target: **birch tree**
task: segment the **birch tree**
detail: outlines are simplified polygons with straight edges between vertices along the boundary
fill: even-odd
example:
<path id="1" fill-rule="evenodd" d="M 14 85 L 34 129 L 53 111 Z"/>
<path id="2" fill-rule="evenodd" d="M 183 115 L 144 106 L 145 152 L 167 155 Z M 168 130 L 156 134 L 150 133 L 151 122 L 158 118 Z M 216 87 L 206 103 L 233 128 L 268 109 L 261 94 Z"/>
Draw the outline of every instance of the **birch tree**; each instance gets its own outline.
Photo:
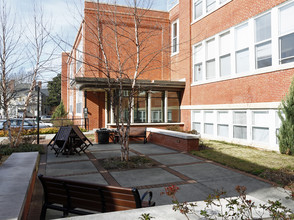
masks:
<path id="1" fill-rule="evenodd" d="M 0 107 L 4 110 L 4 115 L 7 121 L 7 127 L 10 144 L 10 146 L 13 146 L 13 142 L 11 132 L 11 126 L 9 112 L 9 105 L 11 100 L 15 95 L 14 88 L 12 84 L 13 80 L 12 76 L 17 70 L 23 62 L 22 55 L 23 50 L 20 44 L 22 37 L 20 31 L 20 27 L 16 23 L 15 16 L 12 15 L 10 9 L 7 4 L 6 0 L 1 0 L 0 3 L 0 68 L 1 66 L 0 74 L 0 78 L 1 82 L 0 89 L 1 94 L 0 103 Z"/>
<path id="2" fill-rule="evenodd" d="M 152 1 L 132 0 L 128 2 L 128 7 L 123 9 L 126 11 L 120 12 L 116 1 L 111 5 L 106 5 L 96 1 L 96 9 L 95 18 L 91 23 L 89 18 L 85 21 L 84 26 L 91 34 L 92 38 L 87 40 L 99 49 L 95 54 L 85 51 L 86 54 L 96 58 L 96 65 L 85 60 L 83 64 L 93 71 L 93 76 L 97 77 L 97 71 L 103 75 L 107 80 L 108 85 L 107 94 L 111 104 L 115 122 L 118 131 L 121 147 L 121 159 L 129 161 L 129 134 L 131 122 L 131 113 L 133 108 L 134 98 L 140 91 L 138 80 L 142 75 L 160 68 L 162 68 L 162 60 L 158 60 L 160 54 L 169 52 L 169 42 L 161 48 L 156 48 L 152 47 L 152 38 L 160 37 L 158 30 L 164 28 L 156 24 L 152 27 L 146 28 L 142 28 L 149 25 L 144 18 L 150 10 Z M 128 98 L 124 101 L 124 85 L 129 84 L 128 93 Z"/>

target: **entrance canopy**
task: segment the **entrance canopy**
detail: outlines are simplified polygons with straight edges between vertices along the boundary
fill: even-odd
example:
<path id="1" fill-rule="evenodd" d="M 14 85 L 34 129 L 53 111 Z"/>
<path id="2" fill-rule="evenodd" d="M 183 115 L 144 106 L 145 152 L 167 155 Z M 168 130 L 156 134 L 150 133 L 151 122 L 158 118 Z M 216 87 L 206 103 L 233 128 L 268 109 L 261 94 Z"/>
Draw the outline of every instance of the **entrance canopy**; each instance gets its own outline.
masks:
<path id="1" fill-rule="evenodd" d="M 174 81 L 154 80 L 137 80 L 136 85 L 137 89 L 144 90 L 168 91 L 181 91 L 185 89 L 185 82 L 179 81 Z M 108 80 L 107 78 L 103 78 L 81 77 L 76 77 L 75 79 L 75 83 L 79 86 L 80 90 L 90 90 L 105 89 L 109 88 Z M 123 90 L 127 90 L 131 88 L 132 80 L 125 79 L 123 82 Z M 118 83 L 116 83 L 115 79 L 110 79 L 110 83 L 112 88 L 119 87 Z"/>

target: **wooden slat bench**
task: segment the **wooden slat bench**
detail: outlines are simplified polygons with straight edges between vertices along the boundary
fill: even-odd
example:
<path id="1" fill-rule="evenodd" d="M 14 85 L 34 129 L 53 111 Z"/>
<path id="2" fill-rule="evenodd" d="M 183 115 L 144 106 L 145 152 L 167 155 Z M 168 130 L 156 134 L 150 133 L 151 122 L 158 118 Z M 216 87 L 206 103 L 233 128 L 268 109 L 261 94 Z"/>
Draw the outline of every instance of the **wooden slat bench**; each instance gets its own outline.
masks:
<path id="1" fill-rule="evenodd" d="M 144 144 L 147 143 L 147 140 L 146 127 L 130 127 L 129 134 L 129 138 L 143 138 L 144 140 Z M 119 134 L 117 132 L 115 135 L 115 142 L 118 142 L 119 138 Z"/>
<path id="2" fill-rule="evenodd" d="M 151 201 L 152 197 L 152 192 L 148 191 L 140 198 L 140 194 L 136 188 L 129 188 L 110 186 L 75 181 L 50 177 L 46 177 L 42 175 L 38 175 L 39 178 L 42 184 L 44 191 L 44 205 L 43 203 L 40 219 L 45 219 L 47 208 L 62 211 L 64 216 L 66 216 L 71 213 L 82 215 L 93 214 L 99 212 L 106 212 L 126 210 L 151 206 L 155 206 L 155 203 Z M 148 201 L 143 202 L 146 195 L 150 195 Z"/>

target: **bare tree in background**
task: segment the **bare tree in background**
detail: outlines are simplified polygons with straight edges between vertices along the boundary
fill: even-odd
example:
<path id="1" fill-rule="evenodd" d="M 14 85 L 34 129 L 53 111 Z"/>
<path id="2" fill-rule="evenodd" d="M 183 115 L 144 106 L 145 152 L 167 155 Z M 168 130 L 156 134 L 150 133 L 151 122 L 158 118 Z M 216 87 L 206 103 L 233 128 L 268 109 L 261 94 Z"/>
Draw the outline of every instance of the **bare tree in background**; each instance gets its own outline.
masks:
<path id="1" fill-rule="evenodd" d="M 33 20 L 32 24 L 28 24 L 26 29 L 28 34 L 24 34 L 24 32 L 20 27 L 16 25 L 16 18 L 10 14 L 10 10 L 5 0 L 1 0 L 0 5 L 1 8 L 0 13 L 0 64 L 1 68 L 0 77 L 1 83 L 0 87 L 1 97 L 0 107 L 4 110 L 5 118 L 7 121 L 7 127 L 10 144 L 11 147 L 15 147 L 19 145 L 20 141 L 25 117 L 26 117 L 28 106 L 31 100 L 32 94 L 36 86 L 36 81 L 41 72 L 48 68 L 47 66 L 53 58 L 54 50 L 53 48 L 51 52 L 45 51 L 50 43 L 50 38 L 48 32 L 49 27 L 45 22 L 43 18 L 43 12 L 41 7 L 34 6 Z M 25 102 L 22 124 L 15 138 L 12 134 L 9 111 L 9 104 L 15 95 L 15 90 L 12 84 L 13 80 L 19 78 L 16 74 L 17 72 L 21 72 L 22 77 L 30 78 L 30 87 Z M 26 66 L 30 65 L 31 70 L 28 74 L 23 74 L 22 66 Z"/>
<path id="2" fill-rule="evenodd" d="M 168 42 L 160 48 L 154 48 L 152 39 L 162 38 L 162 30 L 164 27 L 159 24 L 151 24 L 143 17 L 147 16 L 150 10 L 152 1 L 144 0 L 130 0 L 127 7 L 123 7 L 124 13 L 121 12 L 122 8 L 117 5 L 115 0 L 112 5 L 106 5 L 98 0 L 96 0 L 96 11 L 91 17 L 84 20 L 83 25 L 88 37 L 82 38 L 92 45 L 95 49 L 82 51 L 77 46 L 76 51 L 85 55 L 83 56 L 89 58 L 82 60 L 78 57 L 71 56 L 77 63 L 81 61 L 84 65 L 84 71 L 91 72 L 93 77 L 100 78 L 106 78 L 108 86 L 106 90 L 111 106 L 119 136 L 121 147 L 121 159 L 129 161 L 129 135 L 131 120 L 131 114 L 134 103 L 134 97 L 142 90 L 142 85 L 138 85 L 138 80 L 142 79 L 142 75 L 163 68 L 162 59 L 162 53 L 169 54 L 170 46 Z"/>
<path id="3" fill-rule="evenodd" d="M 9 115 L 9 104 L 11 100 L 15 95 L 12 76 L 15 73 L 22 63 L 22 50 L 20 45 L 21 37 L 21 29 L 16 24 L 15 18 L 11 14 L 10 9 L 7 5 L 6 0 L 1 0 L 0 5 L 0 64 L 1 68 L 0 73 L 0 78 L 1 82 L 0 89 L 1 94 L 0 107 L 3 109 L 5 118 L 8 120 L 7 125 L 8 133 L 9 137 L 10 145 L 13 146 L 13 142 L 11 132 L 11 125 Z"/>
<path id="4" fill-rule="evenodd" d="M 22 120 L 21 126 L 15 141 L 15 145 L 18 146 L 21 139 L 21 135 L 24 123 L 24 119 L 26 118 L 28 106 L 29 106 L 33 93 L 36 87 L 42 85 L 37 85 L 37 79 L 43 71 L 47 70 L 51 62 L 54 57 L 54 53 L 57 47 L 48 48 L 52 46 L 52 42 L 50 36 L 50 30 L 51 28 L 48 22 L 44 20 L 44 15 L 42 7 L 37 5 L 34 5 L 33 23 L 31 28 L 28 28 L 29 32 L 26 38 L 28 43 L 26 51 L 27 56 L 30 63 L 31 71 L 30 75 L 31 83 L 25 102 L 24 110 Z"/>

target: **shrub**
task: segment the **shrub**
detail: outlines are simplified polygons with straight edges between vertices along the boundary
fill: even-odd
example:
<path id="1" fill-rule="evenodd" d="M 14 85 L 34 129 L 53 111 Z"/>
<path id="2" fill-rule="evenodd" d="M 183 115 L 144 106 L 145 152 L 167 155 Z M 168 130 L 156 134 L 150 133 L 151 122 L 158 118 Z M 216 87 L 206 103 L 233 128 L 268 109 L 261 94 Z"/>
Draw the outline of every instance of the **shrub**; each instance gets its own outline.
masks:
<path id="1" fill-rule="evenodd" d="M 52 119 L 65 118 L 67 115 L 68 114 L 65 109 L 63 102 L 61 101 L 59 105 L 57 106 L 52 115 Z"/>
<path id="2" fill-rule="evenodd" d="M 44 154 L 44 147 L 42 145 L 32 144 L 20 144 L 18 147 L 12 148 L 6 145 L 0 146 L 0 154 L 5 155 L 9 155 L 15 152 L 32 152 L 37 151 L 41 154 Z"/>
<path id="3" fill-rule="evenodd" d="M 279 117 L 281 121 L 281 126 L 279 130 L 278 138 L 279 142 L 279 148 L 281 153 L 284 154 L 293 154 L 294 152 L 294 79 L 293 77 L 292 82 L 289 91 L 289 92 L 282 101 L 281 106 L 278 112 Z"/>

